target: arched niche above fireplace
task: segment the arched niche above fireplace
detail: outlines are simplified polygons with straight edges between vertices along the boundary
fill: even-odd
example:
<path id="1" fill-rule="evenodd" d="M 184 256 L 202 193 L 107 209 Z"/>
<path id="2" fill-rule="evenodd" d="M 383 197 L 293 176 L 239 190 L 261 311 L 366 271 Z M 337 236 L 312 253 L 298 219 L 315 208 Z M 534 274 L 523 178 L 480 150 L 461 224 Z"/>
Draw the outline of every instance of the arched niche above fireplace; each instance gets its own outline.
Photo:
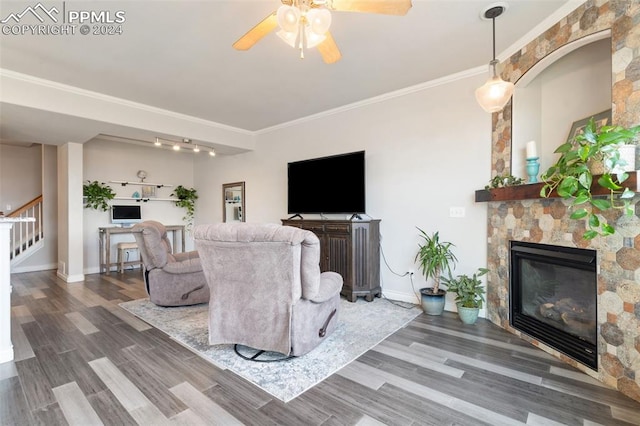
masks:
<path id="1" fill-rule="evenodd" d="M 611 74 L 612 64 L 610 31 L 606 30 L 589 35 L 564 45 L 543 58 L 518 79 L 512 102 L 512 129 L 511 174 L 526 179 L 526 146 L 529 141 L 535 140 L 540 163 L 540 175 L 558 160 L 554 150 L 566 141 L 573 122 L 595 115 L 603 111 L 611 109 L 612 89 Z"/>

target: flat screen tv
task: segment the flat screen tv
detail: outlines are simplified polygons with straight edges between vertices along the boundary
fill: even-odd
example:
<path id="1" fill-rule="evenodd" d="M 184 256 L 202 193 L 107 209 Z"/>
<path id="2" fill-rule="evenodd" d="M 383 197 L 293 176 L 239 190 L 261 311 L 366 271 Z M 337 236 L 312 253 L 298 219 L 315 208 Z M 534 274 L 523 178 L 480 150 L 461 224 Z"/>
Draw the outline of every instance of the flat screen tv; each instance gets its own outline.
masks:
<path id="1" fill-rule="evenodd" d="M 141 222 L 141 210 L 140 205 L 113 205 L 111 208 L 111 224 L 120 224 L 126 226 L 130 226 L 135 223 Z"/>
<path id="2" fill-rule="evenodd" d="M 358 151 L 349 153 L 288 163 L 288 214 L 315 213 L 334 213 L 354 214 L 365 213 L 365 151 Z"/>

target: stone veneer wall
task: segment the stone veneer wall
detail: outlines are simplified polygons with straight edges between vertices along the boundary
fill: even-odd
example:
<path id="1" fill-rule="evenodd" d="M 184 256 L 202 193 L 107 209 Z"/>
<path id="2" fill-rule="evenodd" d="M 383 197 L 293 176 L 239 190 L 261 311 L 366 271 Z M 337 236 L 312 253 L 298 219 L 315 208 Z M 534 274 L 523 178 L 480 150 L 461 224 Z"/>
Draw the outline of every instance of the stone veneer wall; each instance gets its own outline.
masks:
<path id="1" fill-rule="evenodd" d="M 585 228 L 584 221 L 569 220 L 571 208 L 568 202 L 560 199 L 545 199 L 488 203 L 488 253 L 487 306 L 489 320 L 495 323 L 636 400 L 640 401 L 640 196 L 634 199 L 636 215 L 632 217 L 623 216 L 616 212 L 606 214 L 607 219 L 616 226 L 616 234 L 606 238 L 599 237 L 589 242 L 580 238 Z M 599 364 L 596 373 L 530 337 L 523 335 L 509 326 L 509 240 L 529 241 L 573 247 L 591 248 L 598 251 L 598 346 Z M 640 2 L 617 0 L 589 0 L 511 57 L 506 63 L 502 75 L 504 79 L 515 82 L 540 59 L 567 43 L 596 32 L 610 30 L 612 43 L 612 112 L 614 124 L 629 126 L 640 123 Z M 510 172 L 511 140 L 511 103 L 503 111 L 492 115 L 492 176 Z M 515 120 L 526 120 L 525 116 Z"/>

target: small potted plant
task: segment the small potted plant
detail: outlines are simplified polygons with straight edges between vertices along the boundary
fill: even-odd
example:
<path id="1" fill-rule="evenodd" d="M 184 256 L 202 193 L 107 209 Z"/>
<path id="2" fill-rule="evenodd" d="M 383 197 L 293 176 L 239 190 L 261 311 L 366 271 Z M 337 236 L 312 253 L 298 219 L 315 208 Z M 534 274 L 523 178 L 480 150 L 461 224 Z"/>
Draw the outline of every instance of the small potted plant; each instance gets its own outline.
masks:
<path id="1" fill-rule="evenodd" d="M 83 184 L 83 195 L 85 198 L 85 208 L 90 208 L 103 211 L 107 211 L 109 208 L 108 201 L 113 199 L 116 195 L 112 188 L 104 183 L 101 183 L 97 181 L 89 181 L 88 179 L 87 183 Z"/>
<path id="2" fill-rule="evenodd" d="M 442 283 L 446 285 L 449 292 L 456 292 L 456 304 L 461 321 L 466 324 L 474 324 L 478 317 L 479 311 L 483 306 L 485 290 L 480 279 L 481 276 L 485 275 L 489 270 L 485 268 L 480 268 L 470 278 L 467 274 L 459 275 L 455 278 L 450 275 L 448 277 L 442 277 Z"/>
<path id="3" fill-rule="evenodd" d="M 616 230 L 597 212 L 614 208 L 623 210 L 629 217 L 635 213 L 629 201 L 635 196 L 635 192 L 621 185 L 628 178 L 628 174 L 622 168 L 625 162 L 620 158 L 619 146 L 632 142 L 640 130 L 640 126 L 625 128 L 618 126 L 603 126 L 598 129 L 592 116 L 581 134 L 577 135 L 573 140 L 563 144 L 554 151 L 561 155 L 555 164 L 548 169 L 542 176 L 544 184 L 540 192 L 541 197 L 549 197 L 554 190 L 564 199 L 573 199 L 572 205 L 579 207 L 570 215 L 571 219 L 586 219 L 588 228 L 582 238 L 589 240 L 599 235 L 605 236 L 613 234 Z M 598 184 L 609 192 L 607 198 L 596 198 L 590 190 L 595 177 Z M 594 171 L 593 163 L 600 163 L 604 166 L 601 171 Z"/>
<path id="4" fill-rule="evenodd" d="M 434 281 L 433 287 L 419 289 L 422 307 L 425 313 L 429 315 L 441 315 L 444 310 L 446 291 L 439 288 L 441 273 L 446 270 L 450 275 L 450 266 L 454 266 L 457 259 L 452 250 L 453 244 L 449 242 L 443 242 L 439 240 L 439 232 L 434 232 L 431 236 L 421 229 L 417 228 L 420 232 L 420 236 L 423 240 L 423 244 L 419 244 L 419 249 L 414 260 L 419 262 L 419 267 L 428 282 L 431 277 Z"/>
<path id="5" fill-rule="evenodd" d="M 177 197 L 178 199 L 175 203 L 176 206 L 186 209 L 186 213 L 183 219 L 187 224 L 187 229 L 190 230 L 193 224 L 194 215 L 195 211 L 195 202 L 198 198 L 196 189 L 192 188 L 187 188 L 179 184 L 172 193 L 171 196 Z"/>

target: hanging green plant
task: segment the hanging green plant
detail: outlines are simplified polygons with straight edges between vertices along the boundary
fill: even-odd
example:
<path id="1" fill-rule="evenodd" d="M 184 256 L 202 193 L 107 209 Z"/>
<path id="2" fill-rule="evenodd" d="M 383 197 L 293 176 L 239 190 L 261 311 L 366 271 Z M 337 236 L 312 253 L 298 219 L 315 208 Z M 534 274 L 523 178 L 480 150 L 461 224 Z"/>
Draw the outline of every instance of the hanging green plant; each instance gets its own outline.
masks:
<path id="1" fill-rule="evenodd" d="M 633 140 L 640 131 L 640 126 L 625 128 L 618 126 L 603 126 L 598 129 L 593 116 L 584 129 L 583 133 L 576 136 L 573 140 L 563 144 L 554 151 L 561 155 L 555 164 L 542 174 L 543 185 L 539 195 L 549 197 L 554 190 L 564 199 L 572 199 L 572 206 L 576 207 L 570 218 L 576 220 L 585 219 L 588 227 L 582 237 L 588 241 L 598 236 L 612 235 L 616 231 L 599 212 L 611 209 L 619 209 L 629 216 L 634 215 L 634 210 L 630 202 L 636 193 L 622 185 L 630 176 L 619 168 L 627 164 L 620 158 L 619 145 L 633 143 Z M 593 181 L 609 192 L 607 198 L 600 198 L 592 194 L 591 189 Z M 596 176 L 589 167 L 594 162 L 602 162 L 605 172 Z"/>
<path id="2" fill-rule="evenodd" d="M 172 193 L 171 196 L 177 197 L 178 199 L 175 203 L 176 206 L 186 209 L 186 213 L 183 219 L 187 224 L 188 229 L 193 225 L 193 221 L 195 212 L 195 202 L 198 198 L 196 189 L 192 188 L 186 188 L 182 185 L 178 185 Z"/>
<path id="3" fill-rule="evenodd" d="M 109 207 L 108 201 L 113 199 L 116 195 L 112 188 L 104 183 L 101 183 L 97 181 L 91 181 L 87 180 L 87 183 L 83 185 L 83 196 L 86 197 L 85 204 L 85 208 L 89 208 L 103 211 L 107 211 Z"/>

